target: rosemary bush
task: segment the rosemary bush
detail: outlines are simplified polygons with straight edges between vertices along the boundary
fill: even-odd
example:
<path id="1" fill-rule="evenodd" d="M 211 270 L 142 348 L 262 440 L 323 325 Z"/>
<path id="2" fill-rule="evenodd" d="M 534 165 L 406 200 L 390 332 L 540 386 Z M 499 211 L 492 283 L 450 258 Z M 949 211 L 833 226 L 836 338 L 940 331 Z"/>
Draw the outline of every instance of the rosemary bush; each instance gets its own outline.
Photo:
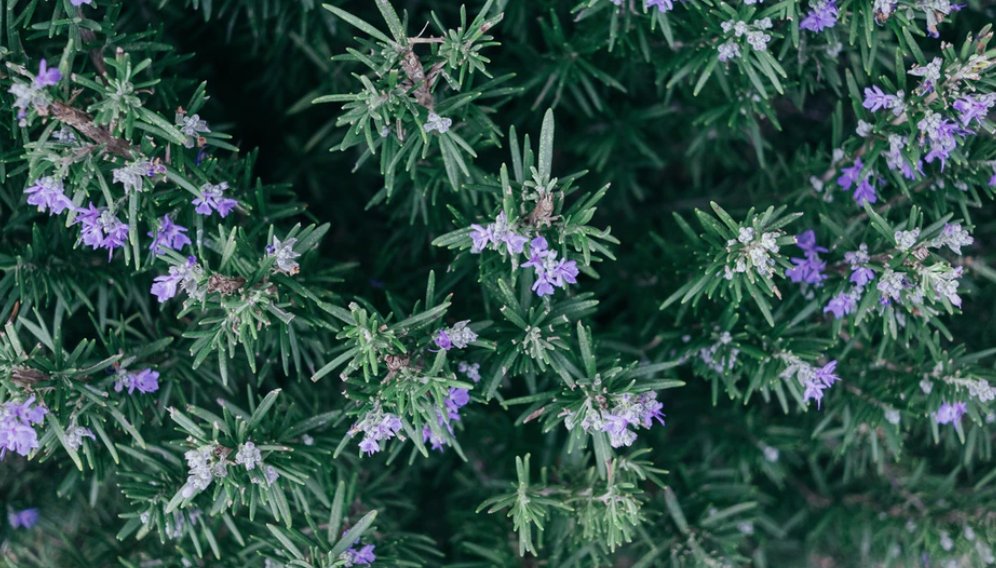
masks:
<path id="1" fill-rule="evenodd" d="M 996 207 L 996 49 L 991 45 L 996 6 L 985 0 L 471 0 L 297 0 L 0 0 L 0 503 L 0 558 L 9 566 L 401 567 L 978 566 L 996 564 L 996 407 Z"/>

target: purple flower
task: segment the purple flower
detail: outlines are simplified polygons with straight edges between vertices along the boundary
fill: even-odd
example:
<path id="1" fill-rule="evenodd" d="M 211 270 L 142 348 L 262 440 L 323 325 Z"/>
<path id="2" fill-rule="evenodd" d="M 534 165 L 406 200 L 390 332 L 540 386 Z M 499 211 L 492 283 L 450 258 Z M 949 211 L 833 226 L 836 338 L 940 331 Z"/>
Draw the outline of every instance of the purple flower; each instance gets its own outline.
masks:
<path id="1" fill-rule="evenodd" d="M 804 258 L 793 258 L 789 259 L 795 266 L 786 270 L 786 275 L 793 283 L 805 283 L 815 285 L 819 284 L 827 278 L 822 272 L 827 265 L 819 257 L 818 252 L 828 252 L 825 248 L 817 245 L 814 231 L 808 230 L 796 236 L 796 245 L 804 251 Z"/>
<path id="2" fill-rule="evenodd" d="M 180 250 L 185 246 L 191 244 L 191 240 L 186 236 L 187 228 L 174 223 L 168 214 L 162 217 L 156 229 L 148 234 L 153 240 L 149 248 L 155 255 L 160 255 L 164 253 L 165 249 Z"/>
<path id="3" fill-rule="evenodd" d="M 462 349 L 478 338 L 478 335 L 468 325 L 471 320 L 464 320 L 453 325 L 453 326 L 439 330 L 434 339 L 435 344 L 439 349 L 448 351 L 453 348 Z"/>
<path id="4" fill-rule="evenodd" d="M 987 116 L 990 110 L 996 101 L 996 95 L 990 94 L 974 97 L 969 95 L 957 100 L 952 106 L 959 114 L 959 119 L 963 125 L 967 127 L 974 121 L 981 123 Z"/>
<path id="5" fill-rule="evenodd" d="M 617 396 L 613 408 L 600 412 L 600 420 L 594 421 L 600 425 L 600 430 L 608 434 L 611 447 L 630 446 L 636 440 L 637 434 L 629 428 L 635 429 L 642 428 L 648 429 L 652 427 L 655 420 L 664 426 L 663 404 L 656 400 L 657 395 L 653 392 L 647 392 L 637 395 L 633 395 L 628 393 Z"/>
<path id="6" fill-rule="evenodd" d="M 217 211 L 222 218 L 226 217 L 238 204 L 237 200 L 225 197 L 224 193 L 229 187 L 227 182 L 223 182 L 219 184 L 205 184 L 200 187 L 201 196 L 194 199 L 192 203 L 195 207 L 195 211 L 199 214 L 206 216 L 211 216 L 213 211 Z"/>
<path id="7" fill-rule="evenodd" d="M 46 59 L 41 59 L 39 66 L 39 70 L 33 82 L 36 87 L 41 88 L 58 85 L 62 77 L 61 72 L 56 68 L 49 68 Z"/>
<path id="8" fill-rule="evenodd" d="M 835 0 L 817 0 L 811 4 L 810 12 L 805 17 L 800 24 L 800 28 L 816 33 L 820 32 L 826 29 L 833 28 L 837 23 L 839 12 Z"/>
<path id="9" fill-rule="evenodd" d="M 541 236 L 533 239 L 530 243 L 530 259 L 521 266 L 525 268 L 531 268 L 535 269 L 536 277 L 532 289 L 537 295 L 541 297 L 554 294 L 555 288 L 563 288 L 570 284 L 575 284 L 579 271 L 575 261 L 571 260 L 557 259 L 557 253 L 549 249 L 547 240 Z"/>
<path id="10" fill-rule="evenodd" d="M 451 420 L 460 420 L 459 409 L 467 405 L 470 400 L 469 389 L 450 387 L 447 398 L 444 403 L 447 413 L 447 417 Z"/>
<path id="11" fill-rule="evenodd" d="M 838 361 L 831 361 L 821 368 L 814 370 L 811 376 L 807 377 L 804 381 L 805 388 L 804 397 L 804 401 L 816 400 L 819 408 L 825 390 L 829 388 L 840 379 L 834 373 Z"/>
<path id="12" fill-rule="evenodd" d="M 16 529 L 20 528 L 29 529 L 33 528 L 37 523 L 39 519 L 39 512 L 37 508 L 29 508 L 19 511 L 13 511 L 8 513 L 8 521 L 12 528 Z"/>
<path id="13" fill-rule="evenodd" d="M 375 406 L 358 422 L 351 427 L 348 435 L 352 436 L 361 432 L 365 435 L 358 445 L 362 452 L 368 456 L 381 451 L 381 442 L 396 437 L 403 425 L 399 417 L 393 414 L 384 412 L 379 406 Z"/>
<path id="14" fill-rule="evenodd" d="M 929 151 L 924 158 L 927 163 L 931 163 L 935 160 L 940 160 L 942 171 L 951 152 L 957 147 L 957 137 L 970 132 L 960 128 L 957 123 L 941 116 L 937 113 L 928 111 L 923 118 L 917 124 L 921 137 L 921 146 L 929 146 Z"/>
<path id="15" fill-rule="evenodd" d="M 864 96 L 863 107 L 873 112 L 883 109 L 892 109 L 895 115 L 901 114 L 903 106 L 902 95 L 889 95 L 883 92 L 881 88 L 877 86 L 874 86 L 864 89 Z"/>
<path id="16" fill-rule="evenodd" d="M 870 181 L 870 176 L 866 176 L 855 188 L 852 195 L 855 201 L 858 205 L 862 205 L 865 203 L 873 204 L 877 202 L 877 195 L 874 187 Z"/>
<path id="17" fill-rule="evenodd" d="M 953 404 L 945 402 L 938 409 L 934 415 L 935 422 L 940 425 L 949 424 L 960 424 L 961 419 L 967 410 L 966 402 L 958 402 Z"/>
<path id="18" fill-rule="evenodd" d="M 816 240 L 815 232 L 811 229 L 799 234 L 795 238 L 796 245 L 807 254 L 815 254 L 829 252 L 826 248 L 817 245 Z"/>
<path id="19" fill-rule="evenodd" d="M 376 560 L 375 549 L 375 545 L 368 544 L 359 549 L 354 546 L 343 553 L 343 556 L 347 566 L 366 565 L 372 565 Z"/>
<path id="20" fill-rule="evenodd" d="M 197 267 L 196 257 L 190 256 L 185 264 L 178 265 L 170 267 L 168 274 L 157 276 L 151 288 L 151 293 L 157 297 L 160 304 L 174 297 L 177 293 L 178 287 L 182 285 L 185 291 L 192 296 L 198 296 L 196 277 Z"/>
<path id="21" fill-rule="evenodd" d="M 78 7 L 84 4 L 93 6 L 93 0 L 70 0 L 72 5 Z"/>
<path id="22" fill-rule="evenodd" d="M 0 459 L 4 456 L 8 450 L 13 451 L 23 456 L 27 456 L 32 450 L 39 447 L 38 436 L 32 425 L 41 423 L 48 411 L 40 406 L 32 406 L 36 398 L 32 396 L 20 404 L 10 401 L 3 403 L 0 407 Z"/>
<path id="23" fill-rule="evenodd" d="M 439 349 L 447 351 L 451 349 L 453 345 L 451 340 L 445 329 L 440 329 L 437 333 L 436 337 L 434 338 L 434 342 Z"/>
<path id="24" fill-rule="evenodd" d="M 28 195 L 27 202 L 30 205 L 37 206 L 40 212 L 44 212 L 48 211 L 52 214 L 60 214 L 65 210 L 73 208 L 73 204 L 64 193 L 63 180 L 51 177 L 44 177 L 35 181 L 34 184 L 25 189 L 25 194 Z"/>
<path id="25" fill-rule="evenodd" d="M 74 224 L 81 224 L 81 241 L 95 250 L 101 248 L 108 250 L 108 259 L 109 261 L 114 250 L 123 246 L 126 241 L 129 230 L 128 225 L 120 221 L 109 209 L 97 208 L 91 202 L 86 209 L 79 209 Z"/>
<path id="26" fill-rule="evenodd" d="M 870 268 L 864 267 L 853 267 L 849 280 L 858 287 L 863 287 L 875 277 L 875 273 Z"/>
<path id="27" fill-rule="evenodd" d="M 645 0 L 644 4 L 646 9 L 656 7 L 660 13 L 667 12 L 673 10 L 673 0 Z"/>
<path id="28" fill-rule="evenodd" d="M 472 240 L 472 245 L 471 252 L 475 254 L 481 253 L 488 245 L 494 239 L 490 227 L 483 227 L 474 223 L 471 227 L 471 231 L 470 236 Z"/>
<path id="29" fill-rule="evenodd" d="M 485 227 L 476 224 L 472 225 L 470 235 L 472 242 L 471 253 L 478 254 L 490 246 L 501 252 L 502 246 L 508 254 L 521 254 L 528 239 L 515 231 L 503 211 L 496 218 L 495 222 Z"/>
<path id="30" fill-rule="evenodd" d="M 851 167 L 842 168 L 841 172 L 841 176 L 837 178 L 837 183 L 841 188 L 846 190 L 852 187 L 859 179 L 863 166 L 862 160 L 860 158 L 856 158 Z"/>
<path id="31" fill-rule="evenodd" d="M 135 373 L 127 373 L 120 375 L 114 386 L 114 390 L 117 392 L 127 388 L 128 394 L 132 394 L 134 390 L 147 394 L 156 392 L 159 388 L 158 378 L 160 376 L 158 372 L 147 368 Z"/>
<path id="32" fill-rule="evenodd" d="M 842 292 L 832 298 L 824 308 L 822 313 L 833 313 L 835 319 L 840 319 L 849 314 L 853 313 L 857 305 L 856 296 L 850 293 Z"/>

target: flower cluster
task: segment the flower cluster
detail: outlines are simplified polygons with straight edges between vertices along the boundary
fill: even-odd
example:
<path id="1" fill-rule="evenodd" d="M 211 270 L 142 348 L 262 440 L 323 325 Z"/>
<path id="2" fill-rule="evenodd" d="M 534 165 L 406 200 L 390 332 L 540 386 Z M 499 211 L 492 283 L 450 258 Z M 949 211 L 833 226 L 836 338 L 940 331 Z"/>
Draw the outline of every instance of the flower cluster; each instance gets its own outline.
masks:
<path id="1" fill-rule="evenodd" d="M 34 405 L 35 397 L 31 396 L 22 403 L 8 401 L 0 405 L 0 458 L 4 457 L 7 451 L 12 451 L 22 456 L 26 456 L 34 449 L 39 447 L 38 436 L 33 426 L 42 422 L 47 412 L 45 408 L 39 405 Z"/>
<path id="2" fill-rule="evenodd" d="M 837 184 L 844 190 L 849 190 L 854 187 L 852 197 L 859 206 L 865 203 L 875 204 L 878 199 L 875 187 L 872 183 L 872 172 L 863 172 L 865 166 L 860 158 L 856 158 L 851 166 L 842 168 L 841 173 L 837 180 Z"/>
<path id="3" fill-rule="evenodd" d="M 218 184 L 213 184 L 207 183 L 202 185 L 200 189 L 200 196 L 195 198 L 192 203 L 195 207 L 195 212 L 201 215 L 209 216 L 216 212 L 223 218 L 227 216 L 238 204 L 237 200 L 231 198 L 225 197 L 224 192 L 228 190 L 229 186 L 227 182 L 222 182 Z"/>
<path id="4" fill-rule="evenodd" d="M 122 369 L 118 373 L 118 377 L 114 385 L 114 391 L 119 392 L 126 389 L 130 395 L 136 390 L 144 394 L 150 394 L 158 391 L 159 387 L 158 379 L 160 375 L 157 371 L 147 368 L 137 372 L 128 372 Z"/>
<path id="5" fill-rule="evenodd" d="M 796 244 L 804 253 L 804 258 L 791 258 L 790 260 L 795 266 L 786 270 L 786 275 L 793 283 L 804 283 L 814 285 L 820 285 L 826 278 L 822 271 L 826 268 L 826 263 L 820 259 L 819 254 L 828 252 L 826 248 L 817 245 L 814 230 L 808 230 L 796 236 Z"/>
<path id="6" fill-rule="evenodd" d="M 656 392 L 646 392 L 638 395 L 624 393 L 613 397 L 614 406 L 609 407 L 603 403 L 597 408 L 591 399 L 587 399 L 580 413 L 566 411 L 565 426 L 572 431 L 577 424 L 586 432 L 606 432 L 609 436 L 610 445 L 615 448 L 632 445 L 637 438 L 636 429 L 651 429 L 655 420 L 664 425 L 663 403 L 658 402 Z M 581 414 L 580 421 L 577 417 Z"/>
<path id="7" fill-rule="evenodd" d="M 60 214 L 69 209 L 74 209 L 73 203 L 65 194 L 62 180 L 54 177 L 42 177 L 37 180 L 24 191 L 27 196 L 27 203 L 37 207 L 39 212 L 50 212 L 50 214 Z"/>
<path id="8" fill-rule="evenodd" d="M 123 166 L 112 171 L 113 179 L 114 183 L 121 183 L 125 191 L 126 195 L 131 192 L 139 192 L 143 190 L 145 179 L 152 178 L 166 173 L 166 167 L 159 163 L 143 159 L 139 159 Z"/>
<path id="9" fill-rule="evenodd" d="M 375 549 L 375 545 L 368 544 L 358 548 L 355 546 L 360 542 L 358 541 L 353 546 L 345 551 L 340 555 L 339 560 L 343 562 L 345 567 L 349 567 L 363 565 L 372 565 L 376 560 Z"/>
<path id="10" fill-rule="evenodd" d="M 453 348 L 462 349 L 466 347 L 472 342 L 476 340 L 479 336 L 468 325 L 471 320 L 464 320 L 444 329 L 440 329 L 436 334 L 434 338 L 435 345 L 441 350 L 448 351 Z"/>
<path id="11" fill-rule="evenodd" d="M 775 260 L 771 257 L 780 250 L 776 239 L 781 235 L 777 232 L 767 232 L 759 234 L 751 227 L 740 228 L 737 239 L 730 239 L 727 243 L 727 251 L 732 252 L 737 249 L 738 254 L 732 269 L 728 266 L 724 267 L 724 278 L 731 281 L 735 273 L 745 273 L 752 267 L 759 275 L 769 278 L 774 274 Z"/>
<path id="12" fill-rule="evenodd" d="M 153 238 L 149 248 L 155 255 L 160 255 L 164 253 L 166 249 L 181 250 L 184 246 L 192 244 L 190 239 L 186 234 L 187 228 L 174 223 L 168 214 L 162 217 L 154 231 L 148 233 L 148 236 Z"/>
<path id="13" fill-rule="evenodd" d="M 11 527 L 11 528 L 18 529 L 20 528 L 29 529 L 33 528 L 37 523 L 39 519 L 39 512 L 37 508 L 30 508 L 19 511 L 12 511 L 8 513 L 8 521 Z"/>
<path id="14" fill-rule="evenodd" d="M 89 203 L 88 209 L 78 209 L 74 224 L 81 224 L 81 241 L 95 250 L 102 248 L 108 250 L 108 260 L 110 260 L 114 250 L 123 246 L 128 238 L 129 226 L 118 219 L 110 209 L 94 207 L 93 203 Z"/>
<path id="15" fill-rule="evenodd" d="M 28 109 L 33 109 L 40 115 L 46 115 L 51 101 L 45 89 L 51 86 L 56 86 L 61 80 L 62 76 L 60 71 L 56 68 L 49 68 L 46 59 L 41 59 L 38 72 L 30 83 L 15 82 L 8 91 L 15 96 L 14 108 L 18 109 L 17 116 L 21 126 L 27 126 Z"/>
<path id="16" fill-rule="evenodd" d="M 804 389 L 803 402 L 815 400 L 819 408 L 825 391 L 841 379 L 834 373 L 838 362 L 834 359 L 821 367 L 817 367 L 803 361 L 793 354 L 784 354 L 779 357 L 786 363 L 786 369 L 779 375 L 784 379 L 796 378 Z"/>
<path id="17" fill-rule="evenodd" d="M 157 297 L 160 304 L 177 295 L 178 289 L 182 290 L 195 300 L 203 298 L 206 292 L 200 285 L 203 276 L 203 272 L 195 257 L 190 256 L 185 263 L 170 267 L 168 274 L 157 276 L 151 288 L 151 293 Z"/>
<path id="18" fill-rule="evenodd" d="M 290 275 L 296 275 L 300 269 L 299 263 L 295 259 L 301 256 L 298 252 L 294 251 L 294 246 L 298 240 L 294 238 L 289 238 L 281 241 L 275 235 L 272 243 L 266 247 L 266 256 L 274 258 L 275 270 Z"/>
<path id="19" fill-rule="evenodd" d="M 187 149 L 196 146 L 203 146 L 205 141 L 201 134 L 211 132 L 206 121 L 202 120 L 198 114 L 188 115 L 181 109 L 175 114 L 175 123 L 180 132 L 185 136 L 184 145 Z"/>
<path id="20" fill-rule="evenodd" d="M 271 485 L 279 478 L 279 474 L 274 467 L 263 462 L 261 450 L 250 440 L 240 445 L 236 454 L 234 463 L 242 466 L 248 471 L 253 471 L 259 469 L 263 475 L 262 481 L 254 476 L 251 481 L 258 484 L 265 481 L 267 485 Z"/>
<path id="21" fill-rule="evenodd" d="M 767 50 L 767 46 L 773 37 L 764 30 L 772 29 L 772 22 L 770 18 L 766 17 L 752 23 L 734 20 L 726 21 L 721 24 L 722 31 L 726 34 L 733 33 L 734 37 L 717 46 L 719 62 L 727 62 L 741 55 L 741 38 L 745 39 L 748 45 L 755 51 L 763 52 Z"/>
<path id="22" fill-rule="evenodd" d="M 460 417 L 459 410 L 468 404 L 470 400 L 469 390 L 454 387 L 449 389 L 448 395 L 444 401 L 444 405 L 445 413 L 437 410 L 437 420 L 440 427 L 446 428 L 450 435 L 453 436 L 453 422 L 460 421 Z M 423 442 L 431 445 L 432 449 L 439 451 L 443 451 L 443 446 L 447 445 L 447 440 L 442 436 L 440 432 L 435 431 L 428 424 L 423 427 Z"/>
<path id="23" fill-rule="evenodd" d="M 460 361 L 457 366 L 459 372 L 463 374 L 477 384 L 481 379 L 480 370 L 480 363 L 469 363 L 464 361 Z"/>
<path id="24" fill-rule="evenodd" d="M 835 0 L 816 0 L 810 4 L 810 10 L 800 23 L 800 28 L 812 32 L 817 33 L 835 27 L 837 23 L 839 15 L 839 11 Z"/>
<path id="25" fill-rule="evenodd" d="M 952 403 L 944 402 L 934 414 L 934 419 L 937 424 L 941 425 L 950 424 L 959 425 L 962 417 L 967 412 L 967 405 L 963 402 Z"/>
<path id="26" fill-rule="evenodd" d="M 382 450 L 381 443 L 398 436 L 402 428 L 401 418 L 393 414 L 385 412 L 378 405 L 364 415 L 362 419 L 353 425 L 349 432 L 349 436 L 354 436 L 360 432 L 364 434 L 358 446 L 365 455 L 371 455 Z"/>
<path id="27" fill-rule="evenodd" d="M 184 454 L 188 467 L 188 478 L 180 493 L 184 499 L 189 499 L 208 488 L 214 479 L 221 479 L 227 477 L 227 463 L 225 456 L 228 450 L 216 444 L 210 444 L 188 451 Z"/>
<path id="28" fill-rule="evenodd" d="M 579 271 L 574 260 L 557 259 L 557 252 L 549 249 L 546 239 L 540 236 L 530 241 L 529 260 L 523 264 L 523 268 L 535 268 L 535 279 L 532 289 L 537 295 L 541 297 L 554 294 L 555 288 L 565 288 L 569 284 L 575 284 Z"/>
<path id="29" fill-rule="evenodd" d="M 503 212 L 497 216 L 495 222 L 485 226 L 475 224 L 471 225 L 472 253 L 477 254 L 489 248 L 511 255 L 521 253 L 528 239 L 515 231 L 507 219 L 507 215 Z"/>

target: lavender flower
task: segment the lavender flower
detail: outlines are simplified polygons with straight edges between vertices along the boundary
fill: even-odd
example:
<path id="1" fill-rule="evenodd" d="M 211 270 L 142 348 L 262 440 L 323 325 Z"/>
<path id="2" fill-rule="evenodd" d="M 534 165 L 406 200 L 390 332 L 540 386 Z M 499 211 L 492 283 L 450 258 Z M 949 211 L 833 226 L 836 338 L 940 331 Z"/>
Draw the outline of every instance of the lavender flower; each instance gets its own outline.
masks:
<path id="1" fill-rule="evenodd" d="M 439 349 L 447 351 L 453 348 L 463 349 L 472 342 L 476 340 L 478 336 L 472 329 L 468 327 L 470 320 L 464 320 L 453 325 L 453 326 L 439 330 L 434 339 L 435 344 Z"/>
<path id="2" fill-rule="evenodd" d="M 60 214 L 65 210 L 73 208 L 73 204 L 69 198 L 64 194 L 64 189 L 62 180 L 54 177 L 42 177 L 35 181 L 34 184 L 25 189 L 28 205 L 38 206 L 38 211 L 43 212 L 47 211 L 51 214 Z"/>
<path id="3" fill-rule="evenodd" d="M 554 294 L 555 288 L 565 288 L 569 284 L 576 284 L 579 271 L 574 260 L 558 259 L 556 251 L 550 250 L 546 239 L 542 237 L 536 237 L 530 243 L 530 260 L 522 264 L 523 268 L 534 268 L 537 277 L 531 289 L 540 297 Z"/>
<path id="4" fill-rule="evenodd" d="M 46 59 L 41 59 L 39 65 L 39 70 L 33 82 L 34 86 L 41 88 L 58 85 L 62 77 L 61 72 L 56 68 L 49 68 Z"/>
<path id="5" fill-rule="evenodd" d="M 187 294 L 196 299 L 203 297 L 204 292 L 199 287 L 198 283 L 201 272 L 195 257 L 190 256 L 185 264 L 178 265 L 170 267 L 168 274 L 157 276 L 151 288 L 151 293 L 156 296 L 160 304 L 172 298 L 177 294 L 178 288 L 182 288 Z"/>
<path id="6" fill-rule="evenodd" d="M 966 403 L 962 402 L 958 402 L 953 404 L 945 402 L 938 409 L 934 414 L 934 420 L 938 425 L 951 424 L 959 425 L 962 417 L 966 413 L 967 409 Z"/>
<path id="7" fill-rule="evenodd" d="M 471 226 L 472 253 L 477 254 L 490 247 L 501 252 L 504 246 L 504 252 L 511 255 L 521 253 L 528 239 L 516 232 L 508 221 L 505 212 L 500 212 L 494 223 L 484 227 L 475 224 Z"/>
<path id="8" fill-rule="evenodd" d="M 444 401 L 445 414 L 441 412 L 437 412 L 437 418 L 439 426 L 446 428 L 450 435 L 453 435 L 453 422 L 460 421 L 460 417 L 459 410 L 470 402 L 469 390 L 460 388 L 450 388 L 447 397 Z M 439 433 L 427 424 L 423 428 L 422 435 L 424 443 L 429 443 L 433 450 L 442 451 L 444 446 L 447 445 L 447 440 Z"/>
<path id="9" fill-rule="evenodd" d="M 224 192 L 229 189 L 228 182 L 222 182 L 219 184 L 205 184 L 200 187 L 201 196 L 194 199 L 192 203 L 195 207 L 195 212 L 205 216 L 211 216 L 213 211 L 217 211 L 222 218 L 226 217 L 238 204 L 237 200 L 224 197 Z"/>
<path id="10" fill-rule="evenodd" d="M 184 456 L 188 466 L 188 477 L 186 482 L 179 492 L 184 499 L 189 499 L 208 488 L 214 479 L 227 477 L 227 463 L 223 453 L 215 451 L 220 447 L 215 444 L 210 444 L 185 452 Z"/>
<path id="11" fill-rule="evenodd" d="M 132 191 L 139 192 L 143 190 L 143 179 L 150 178 L 163 174 L 166 170 L 164 165 L 147 160 L 136 160 L 112 171 L 114 183 L 122 183 L 126 194 Z"/>
<path id="12" fill-rule="evenodd" d="M 718 55 L 718 60 L 725 63 L 740 56 L 741 53 L 739 44 L 732 40 L 728 40 L 717 47 Z"/>
<path id="13" fill-rule="evenodd" d="M 636 433 L 629 428 L 641 428 L 648 429 L 652 427 L 655 420 L 665 426 L 664 416 L 662 412 L 663 404 L 656 400 L 656 392 L 647 392 L 639 395 L 623 394 L 616 398 L 616 404 L 607 412 L 603 411 L 602 416 L 603 423 L 602 430 L 609 434 L 610 446 L 615 447 L 630 446 L 636 440 Z"/>
<path id="14" fill-rule="evenodd" d="M 117 392 L 127 389 L 130 395 L 137 389 L 140 393 L 149 394 L 156 392 L 159 388 L 158 379 L 161 374 L 151 369 L 147 368 L 134 373 L 129 373 L 124 371 L 120 372 L 113 389 Z"/>
<path id="15" fill-rule="evenodd" d="M 84 4 L 92 6 L 93 4 L 93 0 L 70 0 L 71 4 L 74 6 L 78 7 Z"/>
<path id="16" fill-rule="evenodd" d="M 458 363 L 458 371 L 464 374 L 475 383 L 479 382 L 481 380 L 480 369 L 480 363 L 469 363 L 462 361 Z"/>
<path id="17" fill-rule="evenodd" d="M 867 250 L 867 244 L 861 243 L 858 250 L 845 253 L 845 261 L 850 265 L 852 272 L 849 279 L 857 288 L 862 288 L 874 279 L 875 275 L 873 271 L 866 266 L 870 259 Z"/>
<path id="18" fill-rule="evenodd" d="M 649 8 L 656 7 L 660 13 L 667 12 L 673 10 L 673 0 L 644 0 L 644 5 L 646 9 L 651 9 Z"/>
<path id="19" fill-rule="evenodd" d="M 850 167 L 841 168 L 841 174 L 837 180 L 837 184 L 844 190 L 850 189 L 859 179 L 863 168 L 863 163 L 860 158 L 856 158 Z"/>
<path id="20" fill-rule="evenodd" d="M 832 298 L 824 308 L 822 313 L 832 313 L 835 319 L 840 319 L 849 314 L 853 313 L 857 305 L 857 299 L 855 294 L 846 292 L 842 292 Z"/>
<path id="21" fill-rule="evenodd" d="M 959 114 L 959 119 L 964 126 L 969 127 L 973 121 L 981 124 L 985 120 L 990 110 L 996 102 L 996 94 L 991 93 L 986 95 L 974 96 L 966 96 L 956 101 L 952 106 Z"/>
<path id="22" fill-rule="evenodd" d="M 192 148 L 196 145 L 202 145 L 204 140 L 200 133 L 210 133 L 211 131 L 206 121 L 202 120 L 197 113 L 189 116 L 182 112 L 177 112 L 175 116 L 175 123 L 178 128 L 185 136 L 184 145 L 187 148 Z"/>
<path id="23" fill-rule="evenodd" d="M 397 436 L 402 428 L 402 423 L 399 417 L 393 414 L 384 412 L 379 406 L 375 406 L 359 421 L 353 425 L 349 432 L 349 436 L 354 436 L 362 431 L 364 435 L 358 446 L 365 455 L 371 455 L 382 450 L 381 443 Z"/>
<path id="24" fill-rule="evenodd" d="M 79 209 L 74 224 L 81 224 L 81 241 L 93 249 L 105 248 L 108 252 L 108 260 L 110 260 L 114 250 L 121 247 L 125 244 L 129 231 L 128 225 L 120 221 L 109 209 L 97 208 L 91 202 L 86 209 Z"/>
<path id="25" fill-rule="evenodd" d="M 817 0 L 811 4 L 809 12 L 800 24 L 800 28 L 816 33 L 820 32 L 826 29 L 833 28 L 837 23 L 839 12 L 835 0 Z"/>
<path id="26" fill-rule="evenodd" d="M 874 186 L 870 183 L 870 176 L 866 177 L 856 186 L 852 196 L 855 201 L 858 205 L 862 205 L 865 203 L 875 204 L 878 199 Z"/>
<path id="27" fill-rule="evenodd" d="M 962 255 L 961 246 L 969 246 L 974 243 L 974 239 L 968 231 L 962 227 L 960 223 L 949 223 L 944 226 L 940 235 L 934 242 L 936 246 L 946 246 L 953 252 L 958 255 Z"/>
<path id="28" fill-rule="evenodd" d="M 948 119 L 935 112 L 927 110 L 922 119 L 916 124 L 921 134 L 921 145 L 926 147 L 929 143 L 929 151 L 924 158 L 927 163 L 931 163 L 936 160 L 940 160 L 942 171 L 951 152 L 957 147 L 957 137 L 969 132 L 960 128 L 955 122 Z"/>
<path id="29" fill-rule="evenodd" d="M 815 370 L 814 374 L 806 380 L 805 384 L 804 401 L 816 400 L 819 407 L 825 391 L 838 381 L 839 377 L 834 374 L 837 363 L 834 359 L 820 368 Z"/>
<path id="30" fill-rule="evenodd" d="M 922 171 L 922 162 L 918 161 L 915 169 L 908 159 L 904 156 L 903 151 L 906 147 L 906 143 L 902 136 L 895 134 L 889 134 L 890 149 L 884 154 L 887 166 L 891 171 L 900 171 L 903 176 L 909 180 L 915 179 L 918 171 Z"/>
<path id="31" fill-rule="evenodd" d="M 346 567 L 362 565 L 372 565 L 376 560 L 375 549 L 375 545 L 367 544 L 358 549 L 354 546 L 342 553 L 340 560 L 344 561 Z"/>
<path id="32" fill-rule="evenodd" d="M 43 406 L 33 406 L 36 397 L 32 396 L 22 403 L 8 401 L 0 405 L 0 458 L 4 457 L 7 451 L 13 451 L 22 456 L 26 456 L 34 449 L 39 447 L 37 434 L 32 425 L 39 424 L 43 421 L 47 411 Z"/>
<path id="33" fill-rule="evenodd" d="M 20 529 L 18 528 L 31 529 L 36 525 L 39 519 L 39 512 L 37 508 L 30 508 L 19 511 L 12 511 L 8 513 L 8 521 L 12 529 Z"/>
<path id="34" fill-rule="evenodd" d="M 274 257 L 275 267 L 276 271 L 291 275 L 295 275 L 299 273 L 300 268 L 299 263 L 294 260 L 302 255 L 294 251 L 293 247 L 297 242 L 297 238 L 289 238 L 281 242 L 275 235 L 272 243 L 266 247 L 266 252 L 267 256 Z"/>
<path id="35" fill-rule="evenodd" d="M 444 117 L 442 117 L 434 112 L 430 112 L 427 121 L 423 126 L 423 128 L 426 133 L 437 132 L 441 134 L 448 132 L 452 124 L 452 119 Z"/>
<path id="36" fill-rule="evenodd" d="M 166 249 L 181 250 L 184 246 L 192 244 L 190 239 L 186 236 L 187 228 L 174 223 L 168 214 L 162 217 L 155 231 L 147 233 L 148 237 L 154 237 L 149 249 L 156 255 L 160 255 L 164 253 Z"/>
<path id="37" fill-rule="evenodd" d="M 796 378 L 804 389 L 803 401 L 816 400 L 819 408 L 825 391 L 841 379 L 834 373 L 838 362 L 833 360 L 822 367 L 818 368 L 803 361 L 793 354 L 789 353 L 779 354 L 779 358 L 786 362 L 786 368 L 781 374 L 781 378 Z"/>
<path id="38" fill-rule="evenodd" d="M 244 466 L 247 471 L 251 471 L 262 463 L 262 457 L 261 452 L 252 441 L 246 441 L 244 444 L 240 445 L 236 455 L 235 463 Z"/>
<path id="39" fill-rule="evenodd" d="M 875 85 L 864 89 L 864 96 L 863 107 L 873 112 L 876 112 L 883 109 L 891 109 L 894 115 L 899 116 L 906 109 L 903 101 L 904 95 L 902 90 L 895 95 L 888 95 L 879 87 Z"/>
<path id="40" fill-rule="evenodd" d="M 789 259 L 795 266 L 786 270 L 786 275 L 793 283 L 805 283 L 818 286 L 826 277 L 822 272 L 826 267 L 826 263 L 820 259 L 818 253 L 828 250 L 817 245 L 814 230 L 808 230 L 796 236 L 796 245 L 804 251 L 804 258 L 793 258 Z"/>
<path id="41" fill-rule="evenodd" d="M 901 293 L 906 287 L 906 280 L 904 275 L 887 268 L 882 275 L 876 287 L 881 296 L 881 304 L 887 304 L 894 300 L 899 300 Z"/>

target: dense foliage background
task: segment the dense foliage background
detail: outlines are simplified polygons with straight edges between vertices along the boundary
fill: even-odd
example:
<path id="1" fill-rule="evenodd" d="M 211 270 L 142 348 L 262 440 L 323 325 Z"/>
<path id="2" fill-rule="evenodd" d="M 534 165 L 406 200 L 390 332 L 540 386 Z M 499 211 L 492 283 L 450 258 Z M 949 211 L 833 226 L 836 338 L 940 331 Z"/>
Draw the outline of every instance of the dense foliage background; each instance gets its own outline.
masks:
<path id="1" fill-rule="evenodd" d="M 996 281 L 996 144 L 990 110 L 996 105 L 995 5 L 986 1 L 908 0 L 486 0 L 330 0 L 0 0 L 0 503 L 0 557 L 10 566 L 980 566 L 996 563 L 996 465 L 993 454 Z"/>

